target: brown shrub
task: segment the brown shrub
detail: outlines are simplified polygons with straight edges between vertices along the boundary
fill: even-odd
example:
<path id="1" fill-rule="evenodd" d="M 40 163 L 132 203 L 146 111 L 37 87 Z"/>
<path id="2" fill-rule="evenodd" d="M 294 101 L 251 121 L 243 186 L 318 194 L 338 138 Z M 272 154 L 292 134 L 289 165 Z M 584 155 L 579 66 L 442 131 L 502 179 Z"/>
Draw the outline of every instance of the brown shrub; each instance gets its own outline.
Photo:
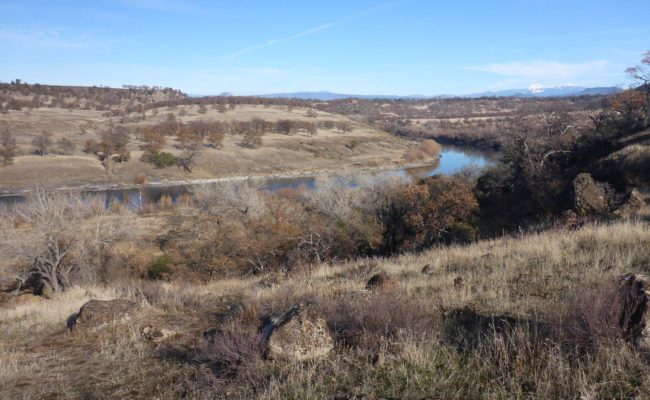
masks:
<path id="1" fill-rule="evenodd" d="M 134 179 L 134 183 L 138 185 L 146 184 L 147 180 L 146 176 L 141 174 L 141 175 L 136 176 Z"/>
<path id="2" fill-rule="evenodd" d="M 416 184 L 397 186 L 387 192 L 384 200 L 377 203 L 374 212 L 382 226 L 383 232 L 384 252 L 391 253 L 398 251 L 418 251 L 439 243 L 464 242 L 472 239 L 477 235 L 476 218 L 479 208 L 471 182 L 457 177 L 435 176 L 421 180 Z"/>
<path id="3" fill-rule="evenodd" d="M 405 151 L 403 158 L 408 162 L 415 162 L 422 161 L 428 158 L 428 154 L 424 151 L 422 149 L 416 148 L 410 148 Z"/>
<path id="4" fill-rule="evenodd" d="M 442 146 L 434 140 L 428 139 L 423 141 L 419 144 L 419 148 L 427 154 L 431 156 L 437 155 L 441 153 L 442 151 Z"/>
<path id="5" fill-rule="evenodd" d="M 395 337 L 399 335 L 407 335 L 420 338 L 433 337 L 439 330 L 440 317 L 438 312 L 429 304 L 409 298 L 406 294 L 398 291 L 393 291 L 389 293 L 378 293 L 370 297 L 360 297 L 324 298 L 319 301 L 317 307 L 325 317 L 331 330 L 335 334 L 335 338 L 340 345 L 374 350 L 384 337 Z"/>
<path id="6" fill-rule="evenodd" d="M 162 211 L 169 211 L 174 209 L 174 203 L 170 195 L 162 195 L 158 202 L 159 210 Z"/>
<path id="7" fill-rule="evenodd" d="M 646 294 L 647 282 L 644 277 L 640 277 L 633 274 L 627 274 L 622 277 L 597 284 L 594 288 L 583 288 L 576 293 L 563 310 L 559 311 L 560 315 L 553 316 L 560 341 L 581 348 L 593 348 L 612 341 L 622 340 L 635 345 L 642 336 L 645 325 L 645 318 L 648 299 Z"/>
<path id="8" fill-rule="evenodd" d="M 254 385 L 260 382 L 266 374 L 263 365 L 261 340 L 259 334 L 250 332 L 225 330 L 227 331 L 214 330 L 208 334 L 198 350 L 196 360 L 206 366 L 204 377 L 213 384 L 218 384 L 224 380 L 241 384 Z"/>

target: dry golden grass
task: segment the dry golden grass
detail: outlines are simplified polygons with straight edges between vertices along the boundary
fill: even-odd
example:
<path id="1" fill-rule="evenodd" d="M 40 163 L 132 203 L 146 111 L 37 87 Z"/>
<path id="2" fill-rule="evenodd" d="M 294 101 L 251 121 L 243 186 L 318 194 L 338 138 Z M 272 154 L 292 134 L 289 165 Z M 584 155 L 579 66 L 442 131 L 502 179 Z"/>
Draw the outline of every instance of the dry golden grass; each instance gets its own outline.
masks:
<path id="1" fill-rule="evenodd" d="M 198 106 L 180 106 L 174 109 L 162 106 L 155 117 L 149 109 L 145 121 L 121 123 L 119 117 L 105 117 L 98 111 L 40 108 L 29 111 L 11 111 L 5 115 L 0 115 L 0 123 L 6 122 L 17 139 L 21 152 L 13 166 L 0 168 L 0 186 L 4 189 L 25 189 L 36 183 L 49 187 L 89 184 L 123 183 L 132 184 L 137 178 L 152 181 L 203 179 L 232 176 L 265 175 L 279 173 L 333 170 L 367 164 L 389 165 L 400 162 L 402 153 L 409 146 L 409 142 L 343 116 L 321 112 L 314 118 L 305 116 L 307 109 L 295 108 L 290 111 L 285 107 L 269 107 L 247 105 L 222 113 L 211 108 L 204 114 L 198 113 Z M 132 159 L 124 163 L 114 163 L 107 172 L 96 157 L 82 152 L 86 139 L 99 140 L 99 133 L 112 125 L 133 128 L 165 121 L 167 113 L 173 113 L 183 122 L 204 119 L 227 121 L 260 118 L 270 121 L 285 119 L 319 122 L 323 121 L 350 122 L 354 129 L 348 133 L 320 129 L 315 137 L 302 133 L 290 136 L 274 133 L 265 134 L 261 148 L 251 149 L 240 146 L 243 137 L 226 135 L 221 149 L 204 146 L 191 175 L 175 167 L 160 169 L 139 160 L 142 154 L 138 140 L 132 137 L 128 147 Z M 54 155 L 43 157 L 29 155 L 33 151 L 32 139 L 44 131 L 52 133 L 52 155 L 59 151 L 55 143 L 65 137 L 77 146 L 72 156 Z M 164 151 L 181 154 L 174 137 L 169 137 Z M 81 135 L 82 128 L 87 132 Z"/>
<path id="2" fill-rule="evenodd" d="M 650 273 L 650 230 L 645 222 L 625 222 L 608 225 L 587 226 L 577 231 L 555 231 L 484 241 L 464 246 L 440 247 L 418 254 L 306 268 L 288 276 L 228 278 L 203 284 L 184 282 L 139 282 L 123 286 L 75 288 L 49 299 L 25 299 L 0 309 L 0 397 L 50 398 L 148 398 L 331 398 L 338 395 L 394 398 L 614 398 L 645 397 L 650 395 L 650 368 L 643 354 L 626 346 L 613 344 L 576 363 L 557 346 L 535 343 L 523 331 L 490 339 L 465 354 L 443 341 L 444 333 L 436 328 L 424 339 L 414 315 L 431 315 L 434 328 L 445 311 L 467 307 L 483 315 L 509 315 L 519 319 L 546 320 L 568 304 L 577 289 L 588 290 L 625 272 Z M 384 321 L 404 327 L 378 337 L 369 348 L 338 348 L 323 360 L 305 363 L 263 362 L 260 381 L 250 383 L 206 382 L 201 376 L 206 372 L 194 356 L 203 330 L 216 326 L 250 330 L 255 327 L 257 315 L 265 310 L 273 311 L 302 298 L 311 298 L 329 318 L 343 318 L 332 305 L 348 303 L 354 312 L 382 317 L 367 327 Z M 141 303 L 140 311 L 127 320 L 118 320 L 90 333 L 66 333 L 64 320 L 89 298 L 130 298 Z M 368 277 L 382 270 L 397 278 L 398 288 L 387 294 L 370 294 L 364 289 Z M 173 337 L 157 344 L 141 339 L 139 328 L 151 323 L 176 332 Z M 245 303 L 244 315 L 226 323 L 221 317 L 229 304 Z M 430 264 L 430 273 L 420 273 L 425 264 Z"/>

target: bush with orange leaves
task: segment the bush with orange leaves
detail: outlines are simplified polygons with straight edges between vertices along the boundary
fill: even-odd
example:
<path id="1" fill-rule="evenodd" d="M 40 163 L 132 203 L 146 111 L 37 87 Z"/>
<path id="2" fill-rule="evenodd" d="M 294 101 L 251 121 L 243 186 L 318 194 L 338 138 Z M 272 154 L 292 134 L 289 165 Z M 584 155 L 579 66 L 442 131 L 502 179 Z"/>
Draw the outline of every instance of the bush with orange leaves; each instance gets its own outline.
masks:
<path id="1" fill-rule="evenodd" d="M 473 239 L 478 233 L 476 221 L 479 210 L 479 206 L 470 181 L 458 177 L 441 175 L 423 179 L 416 184 L 397 186 L 389 192 L 387 201 L 376 209 L 377 216 L 383 228 L 383 245 L 385 253 L 422 250 L 438 243 L 464 242 Z"/>

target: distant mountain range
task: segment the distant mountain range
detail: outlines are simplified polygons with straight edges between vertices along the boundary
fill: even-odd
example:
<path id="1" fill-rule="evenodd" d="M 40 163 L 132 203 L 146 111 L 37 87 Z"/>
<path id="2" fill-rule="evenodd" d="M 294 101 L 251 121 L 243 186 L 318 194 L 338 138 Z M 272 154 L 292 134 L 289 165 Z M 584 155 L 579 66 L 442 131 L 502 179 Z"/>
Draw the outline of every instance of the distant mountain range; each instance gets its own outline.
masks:
<path id="1" fill-rule="evenodd" d="M 431 96 L 423 95 L 409 95 L 405 96 L 393 95 L 362 95 L 335 93 L 325 91 L 264 94 L 258 95 L 259 97 L 272 98 L 282 98 L 313 99 L 325 101 L 351 98 L 368 99 L 420 99 L 459 98 L 500 97 L 560 97 L 590 95 L 604 95 L 617 93 L 623 90 L 618 87 L 591 87 L 591 88 L 569 85 L 562 86 L 546 87 L 539 85 L 532 85 L 527 89 L 514 89 L 498 91 L 489 91 L 465 95 L 451 95 L 447 94 Z"/>

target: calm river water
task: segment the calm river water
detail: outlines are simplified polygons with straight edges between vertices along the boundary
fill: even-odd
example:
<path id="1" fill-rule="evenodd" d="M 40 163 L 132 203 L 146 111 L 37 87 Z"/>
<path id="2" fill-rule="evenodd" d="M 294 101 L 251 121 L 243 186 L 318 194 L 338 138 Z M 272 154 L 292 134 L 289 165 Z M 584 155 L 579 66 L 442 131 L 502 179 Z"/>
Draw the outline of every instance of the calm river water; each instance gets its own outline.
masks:
<path id="1" fill-rule="evenodd" d="M 384 170 L 351 172 L 343 172 L 337 175 L 330 174 L 326 175 L 317 174 L 287 178 L 269 178 L 257 179 L 261 188 L 273 191 L 289 188 L 298 188 L 303 187 L 310 190 L 316 189 L 320 180 L 328 177 L 339 180 L 343 184 L 355 185 L 371 184 L 391 178 L 402 178 L 406 179 L 421 178 L 438 174 L 452 174 L 471 167 L 481 168 L 494 162 L 497 153 L 452 146 L 444 146 L 440 159 L 434 163 L 421 167 Z M 106 201 L 109 203 L 113 201 L 144 202 L 157 201 L 164 195 L 170 196 L 174 200 L 181 195 L 190 193 L 194 184 L 164 185 L 157 186 L 153 184 L 139 188 L 115 189 L 106 189 L 88 192 L 90 194 L 106 195 Z M 8 203 L 23 200 L 24 195 L 0 197 L 0 202 Z"/>

